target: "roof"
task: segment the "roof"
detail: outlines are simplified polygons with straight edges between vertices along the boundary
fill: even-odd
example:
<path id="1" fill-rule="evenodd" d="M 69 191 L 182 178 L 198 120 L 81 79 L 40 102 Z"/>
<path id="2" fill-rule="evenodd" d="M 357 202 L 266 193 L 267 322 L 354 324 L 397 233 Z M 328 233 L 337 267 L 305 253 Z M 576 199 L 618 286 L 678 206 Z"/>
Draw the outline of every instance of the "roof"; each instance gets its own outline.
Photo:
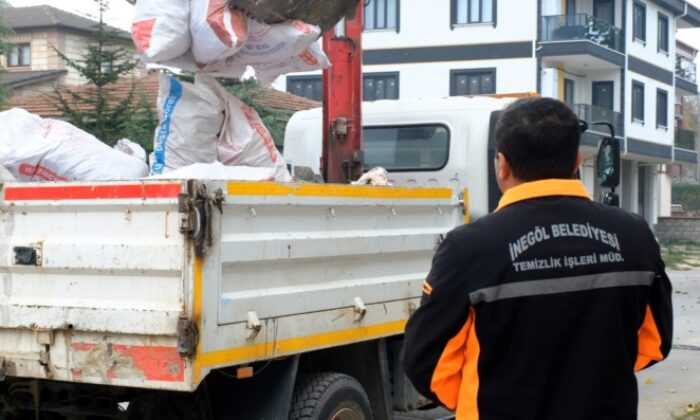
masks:
<path id="1" fill-rule="evenodd" d="M 3 10 L 3 18 L 8 25 L 15 31 L 20 31 L 24 29 L 30 29 L 50 27 L 58 27 L 72 29 L 87 32 L 95 32 L 97 21 L 47 5 L 38 5 L 40 6 L 20 7 L 8 7 Z M 119 37 L 127 39 L 131 38 L 128 32 L 107 25 L 108 29 L 116 31 Z"/>
<path id="2" fill-rule="evenodd" d="M 5 108 L 22 108 L 30 112 L 44 117 L 59 118 L 63 115 L 60 110 L 47 99 L 48 94 L 44 93 L 37 93 L 11 97 Z M 145 99 L 153 109 L 155 108 L 157 99 L 158 89 L 158 76 L 155 74 L 136 80 L 136 94 L 143 93 Z M 126 98 L 131 90 L 133 80 L 129 78 L 124 78 L 113 85 L 110 89 L 112 102 L 116 103 Z M 94 89 L 91 85 L 76 86 L 70 90 L 76 93 L 84 95 L 89 95 L 90 91 Z M 76 108 L 84 111 L 89 109 L 89 105 L 82 104 Z M 70 103 L 75 101 L 69 95 L 65 95 L 66 100 Z M 138 96 L 134 100 L 136 101 L 140 100 Z"/>
<path id="3" fill-rule="evenodd" d="M 254 106 L 267 106 L 275 109 L 295 112 L 320 107 L 321 103 L 291 94 L 264 87 L 259 87 L 252 101 Z M 19 107 L 43 117 L 49 117 L 60 118 L 63 113 L 46 99 L 46 94 L 39 93 L 12 97 L 6 107 L 8 108 Z M 159 89 L 159 74 L 155 72 L 136 81 L 137 87 L 137 93 L 143 94 L 143 96 L 150 106 L 155 110 Z M 126 78 L 115 83 L 110 90 L 113 102 L 117 102 L 127 97 L 132 85 L 132 79 Z M 89 93 L 92 87 L 86 85 L 72 88 L 74 92 L 85 95 Z M 70 98 L 66 98 L 71 102 Z"/>
<path id="4" fill-rule="evenodd" d="M 321 107 L 322 103 L 303 97 L 297 96 L 293 94 L 276 90 L 276 89 L 260 87 L 258 91 L 253 98 L 253 100 L 256 104 L 282 110 L 299 111 Z"/>
<path id="5" fill-rule="evenodd" d="M 0 74 L 0 82 L 12 88 L 16 88 L 30 86 L 42 82 L 54 80 L 67 74 L 67 70 L 47 70 L 45 71 L 32 71 L 10 72 L 4 72 Z"/>

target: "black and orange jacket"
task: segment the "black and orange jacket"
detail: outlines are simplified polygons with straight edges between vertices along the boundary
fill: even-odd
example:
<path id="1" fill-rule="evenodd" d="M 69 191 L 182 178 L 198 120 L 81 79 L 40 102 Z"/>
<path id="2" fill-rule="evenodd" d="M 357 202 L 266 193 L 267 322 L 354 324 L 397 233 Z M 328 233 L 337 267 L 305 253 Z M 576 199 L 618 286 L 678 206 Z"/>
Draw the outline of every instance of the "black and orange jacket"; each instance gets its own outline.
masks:
<path id="1" fill-rule="evenodd" d="M 424 287 L 421 305 L 409 320 L 405 333 L 404 368 L 418 392 L 455 411 L 459 420 L 526 419 L 637 419 L 638 396 L 635 372 L 665 358 L 671 349 L 672 329 L 671 288 L 657 243 L 643 218 L 592 201 L 578 180 L 545 180 L 522 184 L 507 191 L 496 212 L 452 231 L 440 245 Z"/>

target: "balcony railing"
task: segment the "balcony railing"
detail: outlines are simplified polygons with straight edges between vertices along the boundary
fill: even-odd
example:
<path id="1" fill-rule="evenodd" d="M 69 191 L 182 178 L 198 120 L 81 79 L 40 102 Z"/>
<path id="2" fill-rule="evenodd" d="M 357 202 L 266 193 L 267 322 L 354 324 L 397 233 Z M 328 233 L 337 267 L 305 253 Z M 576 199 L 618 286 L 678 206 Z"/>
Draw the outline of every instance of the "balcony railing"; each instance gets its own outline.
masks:
<path id="1" fill-rule="evenodd" d="M 695 151 L 696 149 L 696 133 L 692 130 L 685 129 L 681 128 L 675 128 L 675 136 L 674 143 L 675 147 Z"/>
<path id="2" fill-rule="evenodd" d="M 692 83 L 697 83 L 697 74 L 696 65 L 692 59 L 676 53 L 676 75 L 680 78 Z"/>
<path id="3" fill-rule="evenodd" d="M 604 21 L 593 16 L 585 14 L 573 14 L 569 15 L 564 15 L 546 16 L 542 17 L 542 28 L 541 41 L 545 42 L 558 41 L 581 40 L 588 40 L 597 44 L 619 52 L 624 52 L 624 42 L 623 31 Z"/>
<path id="4" fill-rule="evenodd" d="M 606 108 L 585 104 L 572 104 L 571 107 L 579 118 L 589 123 L 603 121 L 611 123 L 615 131 L 615 137 L 624 137 L 624 119 L 621 113 Z M 590 125 L 588 130 L 605 134 L 609 134 L 607 129 L 603 126 L 596 126 Z"/>

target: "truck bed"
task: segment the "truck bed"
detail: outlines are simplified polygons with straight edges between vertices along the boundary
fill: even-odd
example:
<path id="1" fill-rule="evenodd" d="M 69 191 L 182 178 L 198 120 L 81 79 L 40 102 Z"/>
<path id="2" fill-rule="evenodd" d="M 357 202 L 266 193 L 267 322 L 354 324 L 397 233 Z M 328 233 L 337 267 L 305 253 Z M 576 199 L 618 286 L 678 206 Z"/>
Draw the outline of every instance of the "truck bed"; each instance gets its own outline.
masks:
<path id="1" fill-rule="evenodd" d="M 445 233 L 463 221 L 463 209 L 451 189 L 196 181 L 146 181 L 113 183 L 0 184 L 0 256 L 0 376 L 10 376 L 184 391 L 194 390 L 211 369 L 262 361 L 324 348 L 401 334 L 410 312 L 416 307 L 434 249 Z"/>

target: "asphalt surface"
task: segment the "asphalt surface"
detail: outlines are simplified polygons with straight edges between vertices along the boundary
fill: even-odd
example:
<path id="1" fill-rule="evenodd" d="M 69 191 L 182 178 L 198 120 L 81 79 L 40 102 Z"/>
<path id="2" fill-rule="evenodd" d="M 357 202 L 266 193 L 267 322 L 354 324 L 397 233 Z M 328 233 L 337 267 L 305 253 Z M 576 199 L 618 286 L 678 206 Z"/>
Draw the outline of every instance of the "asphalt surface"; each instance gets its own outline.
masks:
<path id="1" fill-rule="evenodd" d="M 638 374 L 639 393 L 640 399 L 639 420 L 662 420 L 671 419 L 671 413 L 680 414 L 688 404 L 700 402 L 700 270 L 679 272 L 669 272 L 674 290 L 673 296 L 674 312 L 674 346 L 668 359 Z"/>
<path id="2" fill-rule="evenodd" d="M 673 414 L 680 414 L 688 404 L 700 402 L 700 270 L 668 272 L 674 289 L 673 297 L 674 311 L 674 347 L 668 359 L 638 374 L 639 398 L 639 420 L 671 420 Z M 431 411 L 396 414 L 396 420 L 406 420 L 423 419 L 442 420 L 452 418 L 449 411 L 442 409 L 436 409 Z"/>

